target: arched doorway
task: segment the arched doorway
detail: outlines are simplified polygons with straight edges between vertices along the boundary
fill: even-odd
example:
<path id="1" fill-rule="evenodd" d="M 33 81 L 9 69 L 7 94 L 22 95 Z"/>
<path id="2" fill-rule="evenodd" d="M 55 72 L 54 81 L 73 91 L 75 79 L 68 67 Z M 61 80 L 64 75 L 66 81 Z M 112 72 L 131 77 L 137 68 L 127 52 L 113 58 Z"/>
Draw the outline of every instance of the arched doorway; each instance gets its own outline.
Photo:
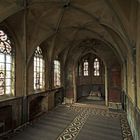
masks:
<path id="1" fill-rule="evenodd" d="M 78 62 L 77 81 L 77 102 L 90 103 L 95 104 L 93 103 L 98 104 L 105 105 L 105 99 L 108 99 L 106 98 L 105 87 L 105 67 L 103 62 L 101 59 L 101 58 L 94 54 L 90 53 L 88 54 L 87 54 L 81 58 L 80 59 Z"/>

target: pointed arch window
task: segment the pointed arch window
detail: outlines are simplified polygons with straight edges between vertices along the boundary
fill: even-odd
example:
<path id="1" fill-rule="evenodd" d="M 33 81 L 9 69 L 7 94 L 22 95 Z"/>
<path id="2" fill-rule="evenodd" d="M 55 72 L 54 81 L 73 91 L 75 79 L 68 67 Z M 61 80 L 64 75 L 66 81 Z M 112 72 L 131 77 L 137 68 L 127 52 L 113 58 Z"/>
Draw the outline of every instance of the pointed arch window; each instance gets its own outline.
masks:
<path id="1" fill-rule="evenodd" d="M 56 87 L 60 87 L 61 85 L 61 75 L 60 62 L 59 60 L 54 60 L 54 86 Z"/>
<path id="2" fill-rule="evenodd" d="M 100 72 L 99 69 L 100 71 L 100 66 L 98 58 L 95 58 L 94 61 L 94 76 L 100 76 Z"/>
<path id="3" fill-rule="evenodd" d="M 15 79 L 14 68 L 14 53 L 11 42 L 9 38 L 6 33 L 2 30 L 0 30 L 0 95 L 14 95 L 14 86 L 15 82 L 14 84 Z"/>
<path id="4" fill-rule="evenodd" d="M 38 46 L 35 51 L 34 54 L 34 90 L 39 90 L 44 89 L 45 83 L 45 60 L 44 62 L 42 51 L 40 47 Z"/>
<path id="5" fill-rule="evenodd" d="M 89 69 L 89 64 L 87 60 L 84 60 L 83 68 L 84 74 L 84 76 L 88 76 L 89 74 L 88 67 Z"/>

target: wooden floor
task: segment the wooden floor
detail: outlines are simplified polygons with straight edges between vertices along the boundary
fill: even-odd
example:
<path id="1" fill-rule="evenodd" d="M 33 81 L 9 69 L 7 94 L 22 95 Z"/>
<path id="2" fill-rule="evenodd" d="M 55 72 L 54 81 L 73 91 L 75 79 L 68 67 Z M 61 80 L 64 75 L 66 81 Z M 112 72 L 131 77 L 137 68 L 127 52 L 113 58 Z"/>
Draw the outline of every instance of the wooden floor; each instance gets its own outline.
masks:
<path id="1" fill-rule="evenodd" d="M 100 108 L 97 104 L 97 108 L 95 105 L 83 105 L 78 103 L 71 106 L 62 105 L 58 106 L 54 109 L 36 120 L 25 128 L 17 131 L 13 134 L 9 135 L 9 136 L 8 140 L 124 140 L 122 139 L 128 140 L 132 140 L 131 132 L 130 131 L 126 118 L 125 113 L 121 113 L 113 112 L 109 111 L 106 107 L 104 108 Z"/>

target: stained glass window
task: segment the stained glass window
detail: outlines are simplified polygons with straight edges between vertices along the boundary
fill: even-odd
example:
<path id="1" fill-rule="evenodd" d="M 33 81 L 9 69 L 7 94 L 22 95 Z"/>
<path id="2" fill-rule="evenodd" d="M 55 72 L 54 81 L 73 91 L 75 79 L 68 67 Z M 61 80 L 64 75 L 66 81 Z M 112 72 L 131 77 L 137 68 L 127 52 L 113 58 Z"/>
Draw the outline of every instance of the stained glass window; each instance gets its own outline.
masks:
<path id="1" fill-rule="evenodd" d="M 14 66 L 13 51 L 11 46 L 11 42 L 7 35 L 4 31 L 0 30 L 0 95 L 13 95 L 14 93 L 14 78 L 15 80 L 14 71 Z"/>
<path id="2" fill-rule="evenodd" d="M 100 69 L 99 65 L 99 61 L 96 57 L 94 60 L 94 76 L 100 76 L 100 74 L 99 67 Z"/>
<path id="3" fill-rule="evenodd" d="M 41 47 L 40 49 L 39 45 L 35 51 L 34 56 L 34 90 L 39 90 L 44 88 L 45 84 L 45 63 L 43 57 Z"/>
<path id="4" fill-rule="evenodd" d="M 84 60 L 84 68 L 83 66 L 84 70 L 84 76 L 88 76 L 89 75 L 88 70 L 89 64 L 88 66 L 88 61 L 86 60 Z"/>
<path id="5" fill-rule="evenodd" d="M 58 60 L 54 60 L 54 86 L 56 87 L 60 87 L 61 85 L 61 80 L 60 67 L 60 62 Z"/>

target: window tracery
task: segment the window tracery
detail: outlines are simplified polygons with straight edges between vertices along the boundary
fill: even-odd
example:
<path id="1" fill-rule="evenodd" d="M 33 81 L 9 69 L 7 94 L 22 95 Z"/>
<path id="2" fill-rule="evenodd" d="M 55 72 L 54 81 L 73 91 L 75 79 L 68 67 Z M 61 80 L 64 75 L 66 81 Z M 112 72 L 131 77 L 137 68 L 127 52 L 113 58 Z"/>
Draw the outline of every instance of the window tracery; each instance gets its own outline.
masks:
<path id="1" fill-rule="evenodd" d="M 6 33 L 2 30 L 0 30 L 0 95 L 13 95 L 14 93 L 14 83 L 15 79 L 14 74 L 14 67 L 13 48 L 11 46 L 11 42 L 9 38 Z"/>
<path id="2" fill-rule="evenodd" d="M 60 63 L 58 60 L 54 60 L 54 86 L 56 87 L 60 87 L 61 83 L 61 76 Z"/>
<path id="3" fill-rule="evenodd" d="M 99 61 L 96 57 L 94 60 L 94 76 L 100 76 L 100 74 L 99 67 L 100 69 L 99 65 Z"/>
<path id="4" fill-rule="evenodd" d="M 84 72 L 84 76 L 88 76 L 89 74 L 89 73 L 88 69 L 89 65 L 87 60 L 84 60 L 83 68 Z"/>
<path id="5" fill-rule="evenodd" d="M 35 51 L 34 56 L 34 90 L 36 90 L 43 89 L 45 84 L 45 63 L 43 57 L 41 48 L 38 46 Z"/>

